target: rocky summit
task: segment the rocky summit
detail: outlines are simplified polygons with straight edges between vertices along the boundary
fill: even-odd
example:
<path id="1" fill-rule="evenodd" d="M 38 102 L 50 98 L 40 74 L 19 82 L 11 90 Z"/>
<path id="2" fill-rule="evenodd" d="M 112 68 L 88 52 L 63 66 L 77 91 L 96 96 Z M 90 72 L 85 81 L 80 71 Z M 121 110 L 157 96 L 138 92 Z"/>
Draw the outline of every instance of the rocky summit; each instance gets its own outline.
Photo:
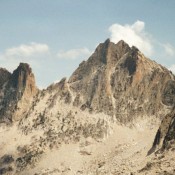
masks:
<path id="1" fill-rule="evenodd" d="M 15 71 L 11 73 L 1 67 L 0 71 L 0 161 L 0 174 L 17 175 L 69 175 L 80 174 L 85 175 L 136 174 L 175 174 L 175 159 L 173 155 L 175 152 L 175 77 L 168 69 L 146 57 L 134 46 L 131 47 L 122 40 L 115 44 L 108 39 L 103 43 L 99 44 L 92 55 L 87 60 L 82 62 L 69 78 L 63 78 L 60 82 L 51 84 L 47 89 L 39 90 L 35 83 L 35 78 L 29 65 L 25 63 L 21 63 Z"/>
<path id="2" fill-rule="evenodd" d="M 37 88 L 35 84 L 35 79 L 31 69 L 29 65 L 24 63 L 20 63 L 18 67 L 12 74 L 7 71 L 8 70 L 2 69 L 0 71 L 0 77 L 1 75 L 0 84 L 0 92 L 1 96 L 0 105 L 1 106 L 0 111 L 0 121 L 3 122 L 12 122 L 12 121 L 20 118 L 22 114 L 26 111 L 30 103 L 30 101 L 37 92 Z"/>
<path id="3" fill-rule="evenodd" d="M 145 115 L 149 116 L 154 115 L 159 118 L 160 118 L 166 114 L 167 106 L 172 106 L 173 102 L 171 99 L 171 94 L 166 93 L 171 89 L 169 81 L 174 80 L 174 75 L 167 70 L 166 68 L 147 58 L 135 47 L 129 47 L 123 40 L 115 44 L 108 40 L 104 43 L 100 44 L 92 55 L 88 60 L 81 63 L 78 68 L 68 80 L 68 84 L 73 103 L 76 106 L 80 106 L 81 109 L 87 109 L 91 111 L 102 112 L 114 117 L 121 122 L 125 123 L 142 116 Z"/>

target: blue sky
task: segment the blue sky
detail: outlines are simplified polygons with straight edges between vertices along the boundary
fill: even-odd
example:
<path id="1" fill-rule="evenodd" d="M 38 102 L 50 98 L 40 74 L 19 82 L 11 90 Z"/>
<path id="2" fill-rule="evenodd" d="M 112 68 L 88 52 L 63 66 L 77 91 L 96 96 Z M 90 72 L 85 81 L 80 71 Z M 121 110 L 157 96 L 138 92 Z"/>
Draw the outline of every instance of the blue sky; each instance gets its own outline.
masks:
<path id="1" fill-rule="evenodd" d="M 107 38 L 111 38 L 112 42 L 117 42 L 120 38 L 125 40 L 131 45 L 136 45 L 145 55 L 171 69 L 175 72 L 175 11 L 175 0 L 99 0 L 26 0 L 0 0 L 0 67 L 5 67 L 12 72 L 18 66 L 19 62 L 26 62 L 30 64 L 36 77 L 38 87 L 45 87 L 55 81 L 59 80 L 65 76 L 69 77 L 82 60 L 87 59 L 100 42 L 104 42 Z"/>

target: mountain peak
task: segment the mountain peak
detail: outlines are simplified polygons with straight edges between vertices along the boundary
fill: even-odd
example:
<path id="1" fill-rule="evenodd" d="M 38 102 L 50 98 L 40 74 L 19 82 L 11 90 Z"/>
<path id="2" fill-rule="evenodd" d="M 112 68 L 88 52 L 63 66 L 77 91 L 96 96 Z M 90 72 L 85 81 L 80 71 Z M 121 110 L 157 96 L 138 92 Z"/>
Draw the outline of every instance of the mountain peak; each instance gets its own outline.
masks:
<path id="1" fill-rule="evenodd" d="M 94 56 L 96 60 L 98 60 L 103 63 L 106 64 L 112 65 L 116 63 L 116 61 L 117 61 L 125 54 L 129 51 L 131 50 L 131 49 L 127 43 L 122 40 L 120 41 L 116 44 L 110 41 L 110 39 L 107 39 L 104 43 L 100 43 L 97 47 L 93 55 L 92 56 L 93 58 Z"/>
<path id="2" fill-rule="evenodd" d="M 5 82 L 6 83 L 9 79 L 11 75 L 11 73 L 7 70 L 3 68 L 0 68 L 0 90 L 3 86 Z"/>
<path id="3" fill-rule="evenodd" d="M 152 91 L 152 87 L 156 83 L 162 82 L 165 83 L 172 78 L 169 72 L 162 68 L 161 66 L 145 57 L 135 46 L 130 47 L 125 41 L 121 40 L 116 44 L 107 39 L 105 42 L 100 44 L 92 55 L 87 61 L 83 61 L 75 71 L 70 78 L 68 82 L 71 88 L 75 93 L 83 95 L 82 96 L 78 104 L 82 104 L 84 110 L 84 107 L 98 111 L 102 111 L 109 115 L 113 115 L 121 112 L 119 107 L 123 102 L 123 113 L 126 108 L 127 104 L 120 99 L 119 98 L 129 93 L 132 98 L 137 100 L 137 104 L 143 103 L 144 98 L 150 98 L 151 102 L 149 108 L 153 105 L 158 109 L 162 107 L 162 104 L 154 100 L 158 97 L 148 92 Z M 162 87 L 156 85 L 156 91 L 163 92 L 158 88 Z M 145 88 L 149 89 L 146 93 L 140 90 Z M 117 105 L 114 102 L 113 104 L 114 99 L 118 99 Z M 156 110 L 150 110 L 150 113 L 154 114 Z M 144 93 L 144 97 L 140 98 L 142 93 Z M 142 110 L 149 107 L 145 105 Z M 157 96 L 160 97 L 161 93 Z M 138 90 L 140 94 L 138 96 Z M 79 97 L 77 94 L 77 100 Z"/>
<path id="4" fill-rule="evenodd" d="M 20 63 L 17 69 L 23 71 L 30 73 L 32 72 L 32 70 L 29 64 L 25 63 Z"/>
<path id="5" fill-rule="evenodd" d="M 114 42 L 110 41 L 109 37 L 108 39 L 107 39 L 102 43 L 101 43 L 97 46 L 97 50 L 99 46 L 102 47 L 102 46 L 106 48 L 111 46 L 115 47 L 119 49 L 127 49 L 125 48 L 129 49 L 130 48 L 128 44 L 123 40 L 118 41 L 116 44 Z"/>
<path id="6" fill-rule="evenodd" d="M 139 50 L 136 46 L 132 46 L 131 49 L 132 53 L 138 53 L 139 51 Z"/>
<path id="7" fill-rule="evenodd" d="M 105 44 L 109 44 L 111 42 L 109 38 L 107 38 L 104 43 Z"/>
<path id="8" fill-rule="evenodd" d="M 17 69 L 15 70 L 14 71 L 11 78 L 11 82 L 14 88 L 18 88 L 20 90 L 24 89 L 26 87 L 27 83 L 27 82 L 30 78 L 31 83 L 31 87 L 34 87 L 35 85 L 35 78 L 32 72 L 32 70 L 29 65 L 30 64 L 24 63 L 20 63 Z"/>
<path id="9" fill-rule="evenodd" d="M 36 88 L 34 73 L 33 75 L 32 70 L 29 65 L 29 64 L 24 63 L 20 63 L 17 69 L 13 71 L 13 73 L 12 74 L 7 71 L 8 70 L 0 69 L 0 73 L 4 77 L 0 79 L 0 84 L 2 81 L 2 87 L 4 87 L 5 88 L 0 88 L 0 93 L 2 94 L 0 104 L 1 106 L 3 103 L 4 107 L 0 109 L 0 121 L 5 121 L 8 123 L 9 121 L 18 120 L 22 115 L 28 109 L 28 105 L 29 105 L 32 99 L 36 94 L 38 91 L 37 86 Z"/>
<path id="10" fill-rule="evenodd" d="M 81 63 L 78 68 L 73 74 L 68 81 L 65 77 L 59 82 L 53 84 L 46 89 L 38 91 L 35 85 L 35 78 L 29 65 L 25 63 L 20 63 L 17 69 L 12 74 L 5 70 L 0 68 L 0 84 L 2 81 L 2 89 L 0 86 L 0 126 L 2 122 L 13 124 L 12 128 L 1 126 L 1 140 L 0 174 L 32 174 L 49 174 L 53 172 L 68 174 L 78 173 L 83 174 L 94 174 L 103 172 L 109 173 L 122 174 L 145 173 L 145 170 L 156 169 L 147 174 L 154 174 L 154 172 L 162 172 L 163 169 L 158 170 L 156 165 L 160 165 L 153 156 L 146 158 L 145 154 L 151 142 L 151 139 L 162 117 L 165 116 L 158 131 L 150 153 L 160 146 L 171 149 L 168 155 L 173 153 L 174 148 L 170 147 L 175 140 L 175 108 L 171 114 L 165 115 L 175 103 L 175 77 L 166 69 L 151 60 L 147 59 L 135 46 L 131 47 L 122 40 L 116 44 L 107 39 L 105 42 L 100 44 L 88 60 Z M 77 166 L 74 170 L 74 163 L 66 162 L 65 151 L 76 150 L 72 153 L 74 158 L 71 162 L 77 161 L 80 156 L 84 156 L 82 166 Z M 48 169 L 43 162 L 49 162 L 54 156 L 58 158 L 56 166 L 49 165 L 51 168 Z M 168 161 L 157 152 L 155 155 L 157 160 L 167 163 Z M 118 158 L 125 161 L 126 167 L 121 164 L 117 161 Z M 105 148 L 98 151 L 98 155 L 106 155 L 98 157 L 96 151 L 99 148 Z M 169 169 L 175 165 L 173 164 L 166 164 Z M 128 164 L 134 165 L 134 169 L 128 168 Z M 175 159 L 168 159 L 173 163 Z M 118 169 L 114 166 L 117 162 Z M 64 158 L 59 159 L 60 155 Z M 92 160 L 95 156 L 95 162 Z M 140 161 L 144 162 L 140 165 Z"/>
<path id="11" fill-rule="evenodd" d="M 129 48 L 129 46 L 124 40 L 120 40 L 120 41 L 116 43 L 117 47 L 124 48 L 126 47 Z"/>
<path id="12" fill-rule="evenodd" d="M 137 48 L 133 46 L 132 48 L 123 40 L 121 40 L 116 44 L 110 41 L 110 39 L 108 39 L 104 42 L 99 44 L 95 50 L 95 51 L 90 57 L 87 61 L 83 61 L 79 66 L 77 70 L 73 73 L 69 80 L 69 82 L 73 82 L 81 79 L 85 76 L 87 75 L 87 76 L 93 72 L 98 69 L 100 70 L 100 67 L 107 66 L 108 69 L 112 69 L 115 68 L 116 64 L 118 64 L 118 61 L 122 59 L 124 61 L 123 55 L 127 54 L 126 57 L 132 57 L 132 59 L 128 58 L 129 59 L 131 59 L 127 62 L 125 67 L 128 66 L 132 66 L 133 68 L 133 63 L 135 64 L 134 67 L 136 67 L 136 62 L 137 54 L 138 50 Z"/>

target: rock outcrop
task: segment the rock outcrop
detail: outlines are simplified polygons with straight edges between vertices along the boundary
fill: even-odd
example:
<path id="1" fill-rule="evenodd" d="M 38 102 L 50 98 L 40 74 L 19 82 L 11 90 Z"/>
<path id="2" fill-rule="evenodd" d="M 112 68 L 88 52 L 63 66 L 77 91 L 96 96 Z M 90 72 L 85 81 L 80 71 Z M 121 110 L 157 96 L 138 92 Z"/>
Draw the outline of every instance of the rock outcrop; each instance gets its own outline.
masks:
<path id="1" fill-rule="evenodd" d="M 103 43 L 99 44 L 95 51 L 87 61 L 83 61 L 72 75 L 68 81 L 68 85 L 73 97 L 72 99 L 75 106 L 79 106 L 82 110 L 86 110 L 105 113 L 116 118 L 120 122 L 125 123 L 131 121 L 138 116 L 151 116 L 156 115 L 159 119 L 167 113 L 167 106 L 171 106 L 173 104 L 173 100 L 167 98 L 168 88 L 167 86 L 171 86 L 170 81 L 174 81 L 174 75 L 164 67 L 147 58 L 135 47 L 129 47 L 123 40 L 115 44 L 108 40 Z M 161 102 L 163 97 L 164 104 Z"/>
<path id="2" fill-rule="evenodd" d="M 12 74 L 7 71 L 3 69 L 1 69 L 0 74 L 2 77 L 0 81 L 1 91 L 1 96 L 0 107 L 1 105 L 0 112 L 0 121 L 3 122 L 10 122 L 13 120 L 17 120 L 22 117 L 21 115 L 27 110 L 30 105 L 30 102 L 34 95 L 35 96 L 38 90 L 35 84 L 35 79 L 31 69 L 29 65 L 24 63 L 20 63 L 18 67 Z"/>
<path id="3" fill-rule="evenodd" d="M 163 150 L 168 149 L 174 147 L 175 149 L 175 107 L 173 107 L 172 111 L 164 117 L 156 134 L 152 147 L 148 152 L 148 155 L 156 151 L 165 151 Z"/>
<path id="4" fill-rule="evenodd" d="M 166 105 L 172 107 L 171 112 L 170 112 L 166 115 L 165 116 L 162 120 L 159 128 L 156 134 L 152 147 L 149 151 L 148 154 L 150 154 L 157 150 L 162 150 L 166 148 L 168 148 L 169 143 L 171 142 L 175 142 L 175 81 L 169 80 L 164 86 L 164 88 L 162 96 L 162 102 Z"/>
<path id="5" fill-rule="evenodd" d="M 135 47 L 129 47 L 129 45 L 123 41 L 120 41 L 116 44 L 112 43 L 109 39 L 99 45 L 87 61 L 83 61 L 68 80 L 67 79 L 63 79 L 58 83 L 49 87 L 48 91 L 56 90 L 57 94 L 58 100 L 62 100 L 66 103 L 87 111 L 97 113 L 102 112 L 108 115 L 122 123 L 126 123 L 131 122 L 140 117 L 147 116 L 155 116 L 160 119 L 169 111 L 168 106 L 172 105 L 174 100 L 168 94 L 173 93 L 169 90 L 173 86 L 174 76 L 172 73 L 162 66 L 147 58 Z M 1 118 L 11 120 L 20 118 L 27 109 L 31 108 L 27 101 L 37 93 L 34 76 L 28 64 L 21 63 L 17 69 L 11 74 L 3 70 L 6 75 L 0 82 L 0 84 L 5 84 L 1 102 L 3 107 L 0 112 Z"/>
<path id="6" fill-rule="evenodd" d="M 0 89 L 2 90 L 4 84 L 10 79 L 11 73 L 6 70 L 7 69 L 0 68 Z"/>
<path id="7" fill-rule="evenodd" d="M 164 139 L 163 146 L 163 148 L 167 148 L 168 149 L 174 147 L 175 149 L 175 109 L 174 109 L 171 114 L 171 121 L 169 125 L 168 130 Z"/>

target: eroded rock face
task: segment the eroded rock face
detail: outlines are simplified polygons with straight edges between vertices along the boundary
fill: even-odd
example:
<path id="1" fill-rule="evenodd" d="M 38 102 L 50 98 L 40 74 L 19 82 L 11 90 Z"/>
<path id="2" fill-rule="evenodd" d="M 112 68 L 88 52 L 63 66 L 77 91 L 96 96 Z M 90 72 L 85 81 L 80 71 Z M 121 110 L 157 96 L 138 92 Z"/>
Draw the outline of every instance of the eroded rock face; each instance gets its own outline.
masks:
<path id="1" fill-rule="evenodd" d="M 14 71 L 9 82 L 9 86 L 10 86 L 16 89 L 17 94 L 19 97 L 20 99 L 21 94 L 19 93 L 26 91 L 28 92 L 26 92 L 29 96 L 36 93 L 36 89 L 35 80 L 34 73 L 33 75 L 32 70 L 29 65 L 24 63 L 20 63 L 19 67 Z"/>
<path id="2" fill-rule="evenodd" d="M 152 148 L 149 150 L 148 154 L 150 154 L 154 152 L 154 151 L 168 149 L 172 147 L 175 147 L 175 106 L 172 111 L 164 117 L 158 130 L 155 137 Z"/>
<path id="3" fill-rule="evenodd" d="M 174 86 L 175 79 L 174 75 L 165 68 L 153 61 L 147 58 L 135 47 L 130 47 L 123 40 L 116 44 L 108 40 L 99 45 L 88 60 L 82 62 L 69 79 L 63 78 L 59 83 L 53 84 L 46 89 L 38 92 L 32 71 L 28 64 L 21 63 L 17 69 L 11 74 L 4 70 L 5 78 L 0 80 L 2 86 L 1 91 L 0 111 L 1 121 L 11 122 L 14 120 L 20 120 L 14 124 L 20 133 L 20 137 L 31 138 L 25 143 L 18 146 L 18 139 L 16 142 L 16 147 L 14 152 L 6 154 L 0 159 L 0 164 L 2 164 L 2 168 L 0 168 L 0 174 L 15 172 L 18 174 L 23 171 L 36 166 L 44 154 L 49 150 L 59 149 L 62 144 L 80 143 L 84 143 L 90 139 L 95 143 L 100 142 L 111 134 L 115 130 L 116 122 L 120 125 L 122 124 L 135 123 L 144 128 L 146 122 L 152 125 L 152 118 L 158 118 L 159 120 L 168 113 L 174 104 L 175 84 Z M 174 139 L 174 113 L 169 113 L 162 121 L 161 127 L 160 127 L 153 145 L 166 145 Z M 79 153 L 90 156 L 91 152 L 81 150 Z M 147 119 L 143 125 L 141 120 L 137 122 L 137 119 Z M 118 150 L 125 150 L 128 146 L 128 144 Z M 132 144 L 134 149 L 136 143 L 133 139 Z M 116 150 L 109 155 L 117 154 Z M 98 169 L 104 164 L 99 163 Z M 127 130 L 129 137 L 131 130 Z M 117 137 L 121 132 L 116 132 Z M 131 164 L 128 161 L 128 168 Z M 148 115 L 150 120 L 147 120 Z M 155 126 L 154 124 L 151 129 Z"/>
<path id="4" fill-rule="evenodd" d="M 66 103 L 87 111 L 97 113 L 102 112 L 113 117 L 122 123 L 126 123 L 143 116 L 152 116 L 154 115 L 160 118 L 168 112 L 167 106 L 172 106 L 174 99 L 171 94 L 175 94 L 174 87 L 175 76 L 172 73 L 162 66 L 147 58 L 135 47 L 129 47 L 129 45 L 123 41 L 120 41 L 116 44 L 112 43 L 109 39 L 99 45 L 87 61 L 83 61 L 68 80 L 64 78 L 60 82 L 55 85 L 48 87 L 48 89 L 52 94 L 52 91 L 57 91 L 56 95 L 52 98 L 53 103 L 49 107 L 54 106 L 56 96 L 58 96 Z M 0 110 L 1 118 L 12 120 L 12 112 L 13 114 L 13 119 L 17 119 L 21 117 L 26 110 L 31 107 L 27 101 L 37 93 L 34 76 L 28 64 L 21 63 L 11 76 L 8 72 L 6 78 L 1 82 L 6 82 L 6 87 L 2 94 L 2 106 L 6 107 Z"/>
<path id="5" fill-rule="evenodd" d="M 169 80 L 164 86 L 163 92 L 162 95 L 162 102 L 166 105 L 172 108 L 171 110 L 172 111 L 165 115 L 165 116 L 162 120 L 159 128 L 156 134 L 152 147 L 149 151 L 148 154 L 150 154 L 157 150 L 162 150 L 169 147 L 172 144 L 170 143 L 175 143 L 175 81 L 173 80 Z"/>
<path id="6" fill-rule="evenodd" d="M 168 131 L 165 137 L 164 142 L 164 146 L 163 144 L 164 148 L 171 148 L 171 144 L 174 144 L 174 148 L 175 146 L 175 110 L 173 110 L 173 112 L 171 114 L 172 119 L 168 129 Z"/>
<path id="7" fill-rule="evenodd" d="M 169 80 L 165 85 L 162 96 L 162 101 L 165 105 L 169 106 L 173 106 L 175 103 L 175 81 L 173 80 Z"/>
<path id="8" fill-rule="evenodd" d="M 147 58 L 135 47 L 129 47 L 123 40 L 116 44 L 115 44 L 108 40 L 103 43 L 99 44 L 95 51 L 87 61 L 83 61 L 69 79 L 68 84 L 70 90 L 75 98 L 72 98 L 74 106 L 79 106 L 82 110 L 86 110 L 98 112 L 102 112 L 115 117 L 121 122 L 126 122 L 131 121 L 138 116 L 151 115 L 155 115 L 160 118 L 167 113 L 166 106 L 172 105 L 173 100 L 167 97 L 167 93 L 171 93 L 171 84 L 170 82 L 174 81 L 174 75 L 162 66 Z M 162 98 L 164 102 L 162 105 Z"/>
<path id="9" fill-rule="evenodd" d="M 1 79 L 1 81 L 4 86 L 3 90 L 2 90 L 1 94 L 0 107 L 1 105 L 0 112 L 0 118 L 1 122 L 10 122 L 17 119 L 21 117 L 22 113 L 29 107 L 31 98 L 36 94 L 38 90 L 37 89 L 35 83 L 35 79 L 31 69 L 29 65 L 24 63 L 20 63 L 20 64 L 16 70 L 11 74 L 7 72 L 2 72 L 4 73 L 0 74 L 2 77 L 5 73 L 4 79 Z"/>
<path id="10" fill-rule="evenodd" d="M 11 73 L 6 70 L 7 69 L 0 68 L 0 89 L 2 89 L 4 84 L 10 79 Z"/>

